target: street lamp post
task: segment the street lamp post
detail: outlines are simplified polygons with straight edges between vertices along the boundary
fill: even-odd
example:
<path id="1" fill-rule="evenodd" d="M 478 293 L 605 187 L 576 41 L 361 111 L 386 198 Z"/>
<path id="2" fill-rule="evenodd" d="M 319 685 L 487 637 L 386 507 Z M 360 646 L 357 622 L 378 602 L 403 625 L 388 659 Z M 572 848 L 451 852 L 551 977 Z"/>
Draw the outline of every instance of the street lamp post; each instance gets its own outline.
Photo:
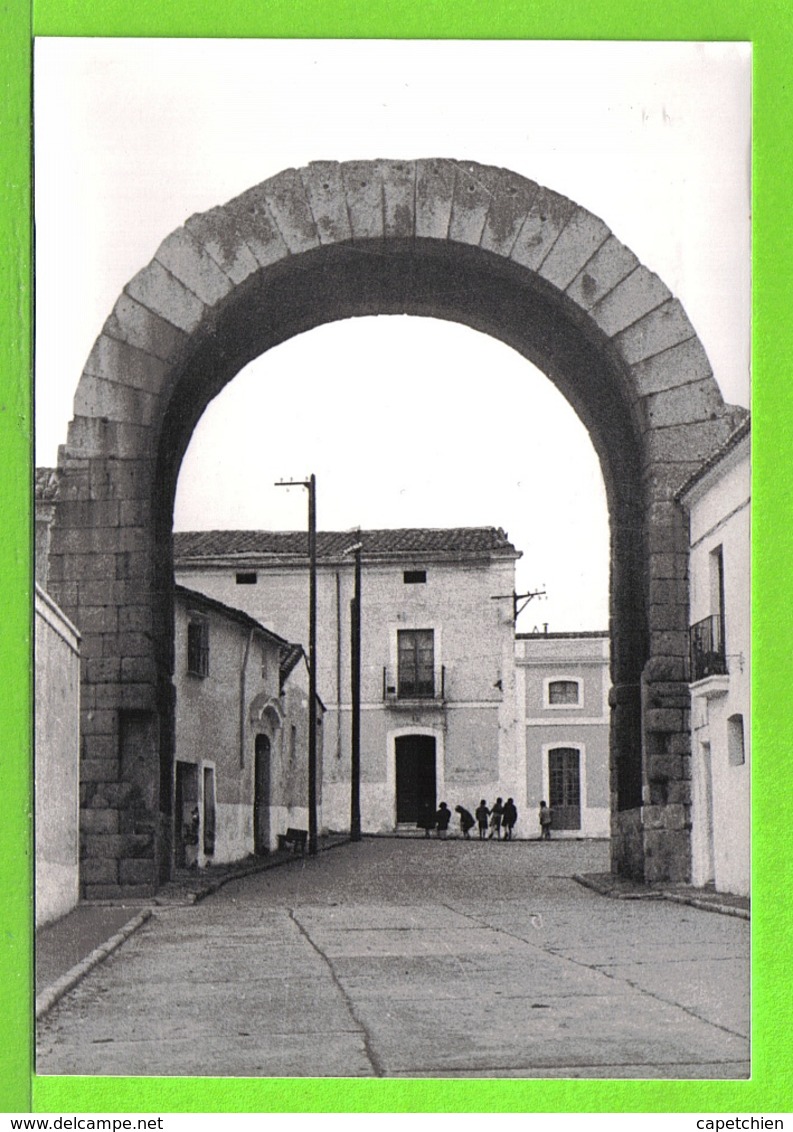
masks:
<path id="1" fill-rule="evenodd" d="M 310 855 L 316 855 L 318 848 L 317 825 L 317 736 L 316 629 L 317 613 L 316 540 L 316 477 L 312 473 L 307 481 L 278 481 L 275 486 L 300 486 L 308 489 L 309 599 L 309 724 L 308 747 L 308 850 Z"/>
<path id="2" fill-rule="evenodd" d="M 360 788 L 361 659 L 361 554 L 362 544 L 359 542 L 346 549 L 345 553 L 353 553 L 355 562 L 354 585 L 354 596 L 351 603 L 351 771 L 350 832 L 351 841 L 361 841 Z"/>

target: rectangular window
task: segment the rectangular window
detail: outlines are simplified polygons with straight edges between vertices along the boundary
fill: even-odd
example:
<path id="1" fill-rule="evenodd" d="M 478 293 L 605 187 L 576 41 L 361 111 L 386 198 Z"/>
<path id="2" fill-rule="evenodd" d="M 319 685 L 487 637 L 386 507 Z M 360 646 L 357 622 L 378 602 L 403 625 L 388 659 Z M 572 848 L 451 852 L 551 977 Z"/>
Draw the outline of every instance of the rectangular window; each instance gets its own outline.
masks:
<path id="1" fill-rule="evenodd" d="M 187 671 L 192 674 L 204 677 L 209 675 L 209 623 L 204 619 L 192 618 L 188 624 L 187 643 Z"/>
<path id="2" fill-rule="evenodd" d="M 248 571 L 244 572 L 237 572 L 235 578 L 237 585 L 253 585 L 257 584 L 257 573 L 254 571 Z"/>
<path id="3" fill-rule="evenodd" d="M 433 698 L 435 690 L 434 671 L 434 630 L 402 630 L 398 632 L 398 697 L 403 698 Z"/>
<path id="4" fill-rule="evenodd" d="M 419 584 L 426 583 L 426 570 L 407 570 L 403 572 L 403 580 L 404 584 Z"/>
<path id="5" fill-rule="evenodd" d="M 577 705 L 579 702 L 579 682 L 576 680 L 552 680 L 548 686 L 548 703 L 551 705 Z"/>

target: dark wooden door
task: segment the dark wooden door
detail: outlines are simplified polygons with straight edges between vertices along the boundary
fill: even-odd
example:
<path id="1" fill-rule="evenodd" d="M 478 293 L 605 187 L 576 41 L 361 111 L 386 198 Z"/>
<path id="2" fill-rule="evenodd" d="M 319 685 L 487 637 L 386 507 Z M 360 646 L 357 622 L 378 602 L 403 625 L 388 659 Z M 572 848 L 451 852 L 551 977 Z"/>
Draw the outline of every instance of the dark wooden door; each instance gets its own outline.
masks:
<path id="1" fill-rule="evenodd" d="M 549 751 L 549 804 L 552 811 L 552 829 L 561 830 L 581 829 L 580 775 L 580 754 L 577 748 L 557 748 Z"/>
<path id="2" fill-rule="evenodd" d="M 416 824 L 422 814 L 436 811 L 436 754 L 434 736 L 409 735 L 396 738 L 396 822 Z"/>
<path id="3" fill-rule="evenodd" d="M 254 794 L 254 852 L 258 855 L 266 854 L 270 848 L 270 781 L 271 747 L 269 737 L 257 734 L 255 744 L 255 771 Z"/>

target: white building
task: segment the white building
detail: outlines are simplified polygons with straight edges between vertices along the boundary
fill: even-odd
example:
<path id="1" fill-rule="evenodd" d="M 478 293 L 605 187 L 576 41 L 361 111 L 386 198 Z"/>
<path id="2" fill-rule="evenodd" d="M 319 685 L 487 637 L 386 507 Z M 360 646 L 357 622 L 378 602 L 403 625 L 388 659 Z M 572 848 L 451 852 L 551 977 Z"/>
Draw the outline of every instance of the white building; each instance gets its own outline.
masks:
<path id="1" fill-rule="evenodd" d="M 491 528 L 365 530 L 359 533 L 317 532 L 318 602 L 317 689 L 327 709 L 324 724 L 323 818 L 326 829 L 349 829 L 351 698 L 350 604 L 354 586 L 354 560 L 348 549 L 358 540 L 362 544 L 361 815 L 363 832 L 389 831 L 401 825 L 414 826 L 421 807 L 445 800 L 452 809 L 459 803 L 472 810 L 481 798 L 512 797 L 523 814 L 527 797 L 526 769 L 516 739 L 513 601 L 515 563 L 519 555 L 502 530 Z M 217 531 L 174 534 L 176 580 L 228 605 L 238 607 L 279 634 L 307 645 L 309 583 L 306 532 Z"/>
<path id="2" fill-rule="evenodd" d="M 515 645 L 519 758 L 526 766 L 528 814 L 520 835 L 539 835 L 537 812 L 541 799 L 552 809 L 552 837 L 586 837 L 607 838 L 610 834 L 609 730 L 609 640 L 607 632 L 517 634 Z"/>
<path id="3" fill-rule="evenodd" d="M 79 837 L 80 787 L 79 773 L 80 635 L 49 596 L 36 584 L 35 591 L 35 822 L 36 844 L 36 926 L 62 918 L 78 903 L 80 855 Z M 86 811 L 83 826 L 84 837 L 107 826 L 108 812 L 93 795 L 92 783 L 86 781 L 83 787 L 91 807 Z"/>
<path id="4" fill-rule="evenodd" d="M 175 590 L 175 666 L 176 708 L 174 781 L 174 853 L 176 868 L 227 862 L 270 851 L 289 827 L 307 829 L 308 682 L 304 651 L 278 636 L 245 613 L 179 585 Z M 318 763 L 321 768 L 321 725 L 318 729 Z M 323 709 L 316 706 L 320 723 Z"/>
<path id="5" fill-rule="evenodd" d="M 692 729 L 692 882 L 696 885 L 714 884 L 717 890 L 748 896 L 750 887 L 750 791 L 751 767 L 750 696 L 750 423 L 748 419 L 734 433 L 720 451 L 689 479 L 677 495 L 690 514 L 690 602 Z"/>

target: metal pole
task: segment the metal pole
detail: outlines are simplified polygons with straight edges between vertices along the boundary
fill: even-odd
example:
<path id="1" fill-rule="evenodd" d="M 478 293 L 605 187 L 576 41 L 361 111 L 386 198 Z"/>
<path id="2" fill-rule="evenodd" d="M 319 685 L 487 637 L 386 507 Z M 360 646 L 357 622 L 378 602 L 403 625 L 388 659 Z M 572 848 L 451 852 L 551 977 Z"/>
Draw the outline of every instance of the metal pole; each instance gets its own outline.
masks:
<path id="1" fill-rule="evenodd" d="M 360 786 L 361 661 L 361 545 L 355 547 L 355 572 L 354 597 L 352 603 L 351 645 L 352 650 L 351 663 L 352 719 L 351 738 L 351 801 L 350 834 L 352 841 L 361 841 Z"/>
<path id="2" fill-rule="evenodd" d="M 309 560 L 310 575 L 309 594 L 309 740 L 308 763 L 308 843 L 309 855 L 316 855 L 318 849 L 317 838 L 317 672 L 316 639 L 317 603 L 316 548 L 316 475 L 311 474 L 308 483 L 309 500 L 308 504 Z"/>

